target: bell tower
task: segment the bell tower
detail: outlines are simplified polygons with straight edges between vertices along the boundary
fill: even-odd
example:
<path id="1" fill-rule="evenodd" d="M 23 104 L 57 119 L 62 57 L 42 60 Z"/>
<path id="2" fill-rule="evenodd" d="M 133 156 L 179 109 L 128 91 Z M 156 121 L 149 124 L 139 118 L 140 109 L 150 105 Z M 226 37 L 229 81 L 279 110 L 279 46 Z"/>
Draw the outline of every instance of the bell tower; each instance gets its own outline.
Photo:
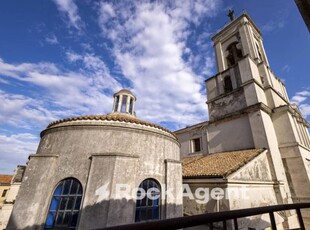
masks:
<path id="1" fill-rule="evenodd" d="M 205 81 L 208 99 L 207 103 L 209 111 L 208 140 L 208 153 L 257 148 L 268 148 L 268 160 L 272 171 L 275 190 L 279 204 L 295 202 L 309 202 L 310 186 L 310 143 L 308 131 L 309 124 L 302 116 L 297 106 L 290 103 L 284 83 L 271 70 L 263 45 L 261 32 L 249 16 L 245 13 L 235 19 L 231 9 L 229 15 L 231 21 L 222 29 L 212 37 L 215 53 L 218 73 Z"/>
<path id="2" fill-rule="evenodd" d="M 284 84 L 271 72 L 266 54 L 263 45 L 261 33 L 255 24 L 247 14 L 243 14 L 236 19 L 230 14 L 231 22 L 215 35 L 212 38 L 214 45 L 218 74 L 206 80 L 207 93 L 208 97 L 209 117 L 210 121 L 220 119 L 234 113 L 239 112 L 249 107 L 260 103 L 274 108 L 276 103 L 285 104 L 288 100 L 287 94 Z M 266 88 L 274 88 L 277 95 L 275 95 Z M 222 109 L 217 108 L 220 104 Z M 225 109 L 222 108 L 225 104 Z"/>
<path id="3" fill-rule="evenodd" d="M 208 99 L 207 103 L 209 111 L 209 124 L 208 129 L 209 149 L 209 153 L 256 148 L 266 148 L 269 152 L 268 159 L 273 175 L 273 179 L 276 183 L 275 188 L 279 204 L 292 202 L 291 195 L 280 152 L 278 142 L 277 132 L 274 126 L 273 119 L 273 111 L 276 107 L 283 106 L 288 104 L 288 99 L 284 85 L 281 80 L 274 75 L 270 69 L 263 45 L 261 33 L 253 21 L 247 14 L 243 14 L 235 19 L 232 11 L 230 11 L 229 16 L 231 20 L 225 27 L 212 37 L 214 43 L 214 47 L 218 73 L 210 78 L 206 80 L 206 86 Z"/>

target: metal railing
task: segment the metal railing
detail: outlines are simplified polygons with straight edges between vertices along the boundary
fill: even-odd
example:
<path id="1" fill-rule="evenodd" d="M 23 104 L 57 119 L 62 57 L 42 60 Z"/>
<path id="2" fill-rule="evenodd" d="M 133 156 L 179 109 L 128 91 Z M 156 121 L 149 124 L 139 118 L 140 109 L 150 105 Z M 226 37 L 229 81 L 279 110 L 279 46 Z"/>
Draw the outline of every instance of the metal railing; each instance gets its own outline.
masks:
<path id="1" fill-rule="evenodd" d="M 305 227 L 302 215 L 301 214 L 301 209 L 310 208 L 310 203 L 299 203 L 293 204 L 278 205 L 263 207 L 243 209 L 227 211 L 190 216 L 174 218 L 162 220 L 146 222 L 130 224 L 97 229 L 112 230 L 140 230 L 144 229 L 149 230 L 156 230 L 160 229 L 163 230 L 180 229 L 184 228 L 197 226 L 202 225 L 210 225 L 209 229 L 213 229 L 213 223 L 222 222 L 222 226 L 221 229 L 227 229 L 227 220 L 233 220 L 233 225 L 235 230 L 238 229 L 238 223 L 237 219 L 247 217 L 263 214 L 269 214 L 270 220 L 271 229 L 276 230 L 277 228 L 275 219 L 274 212 L 277 212 L 289 210 L 296 210 L 297 215 L 300 227 L 297 229 L 305 230 Z"/>

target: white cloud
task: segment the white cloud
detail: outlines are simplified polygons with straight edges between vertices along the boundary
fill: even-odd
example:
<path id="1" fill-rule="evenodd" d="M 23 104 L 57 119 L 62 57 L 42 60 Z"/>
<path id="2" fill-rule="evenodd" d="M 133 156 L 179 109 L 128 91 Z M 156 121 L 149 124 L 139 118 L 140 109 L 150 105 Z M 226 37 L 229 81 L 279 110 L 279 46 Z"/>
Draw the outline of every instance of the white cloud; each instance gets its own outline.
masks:
<path id="1" fill-rule="evenodd" d="M 67 60 L 70 62 L 74 62 L 84 59 L 81 57 L 83 56 L 71 51 L 67 51 L 66 54 Z"/>
<path id="2" fill-rule="evenodd" d="M 113 6 L 113 5 L 107 2 L 101 2 L 100 5 L 99 11 L 100 9 L 99 19 L 101 23 L 105 23 L 109 21 L 109 19 L 110 19 L 116 16 Z"/>
<path id="3" fill-rule="evenodd" d="M 308 117 L 310 114 L 310 104 L 301 104 L 299 107 L 300 110 L 303 115 L 303 116 Z"/>
<path id="4" fill-rule="evenodd" d="M 143 1 L 124 5 L 120 3 L 115 6 L 110 4 L 99 10 L 99 24 L 105 37 L 111 39 L 114 45 L 113 49 L 116 59 L 124 75 L 132 84 L 132 89 L 138 98 L 137 109 L 137 113 L 141 118 L 150 120 L 154 122 L 173 123 L 175 129 L 207 119 L 207 107 L 205 104 L 206 96 L 204 93 L 204 81 L 205 77 L 195 73 L 188 62 L 182 59 L 183 54 L 192 54 L 190 48 L 186 45 L 186 41 L 190 34 L 190 27 L 194 24 L 198 25 L 203 17 L 214 15 L 220 1 L 179 1 L 171 2 L 159 1 L 155 4 Z M 205 63 L 211 68 L 212 64 L 210 57 L 206 57 Z M 109 20 L 117 14 L 117 20 Z M 113 13 L 108 14 L 106 8 Z M 205 73 L 209 73 L 206 68 Z"/>
<path id="5" fill-rule="evenodd" d="M 0 134 L 0 147 L 1 151 L 0 168 L 1 173 L 13 174 L 12 168 L 13 169 L 18 165 L 25 165 L 27 161 L 29 154 L 34 154 L 37 148 L 39 138 L 29 133 L 22 133 L 11 135 Z"/>
<path id="6" fill-rule="evenodd" d="M 17 86 L 24 89 L 17 94 L 7 90 L 0 91 L 0 124 L 21 128 L 36 130 L 43 129 L 50 121 L 65 117 L 87 114 L 102 114 L 111 112 L 113 100 L 112 94 L 125 86 L 131 88 L 138 99 L 136 105 L 138 117 L 152 122 L 164 124 L 175 129 L 200 122 L 207 119 L 207 107 L 205 103 L 204 82 L 205 77 L 198 73 L 209 74 L 213 64 L 209 54 L 199 56 L 188 44 L 192 26 L 199 26 L 203 18 L 214 16 L 219 8 L 220 0 L 198 0 L 196 1 L 105 1 L 98 4 L 98 21 L 104 38 L 110 39 L 112 47 L 106 47 L 114 56 L 113 73 L 117 72 L 117 76 L 111 76 L 110 70 L 102 58 L 95 54 L 91 46 L 85 40 L 81 44 L 84 52 L 78 53 L 73 50 L 66 52 L 66 57 L 71 69 L 48 62 L 30 63 L 8 63 L 0 58 L 0 83 L 9 83 L 12 87 Z M 4 134 L 0 132 L 0 151 L 7 156 L 0 158 L 0 171 L 15 168 L 15 164 L 24 164 L 29 154 L 34 152 L 39 140 L 28 131 L 13 135 L 8 130 Z M 73 0 L 53 0 L 59 9 L 67 18 L 69 27 L 76 28 L 80 33 L 84 28 L 84 24 L 79 14 L 77 6 Z M 207 51 L 211 46 L 211 42 L 207 38 L 211 33 L 206 29 L 203 35 L 196 37 L 196 46 Z M 51 44 L 57 44 L 58 38 L 52 33 L 44 40 Z M 198 67 L 204 65 L 199 71 L 195 71 L 192 66 Z M 123 82 L 118 81 L 122 74 L 125 78 Z M 188 60 L 184 60 L 184 55 L 188 55 Z"/>
<path id="7" fill-rule="evenodd" d="M 304 90 L 299 92 L 298 92 L 292 97 L 291 102 L 296 104 L 297 105 L 301 105 L 301 103 L 305 101 L 310 95 L 310 91 Z"/>
<path id="8" fill-rule="evenodd" d="M 58 10 L 66 15 L 67 15 L 68 19 L 69 19 L 68 24 L 71 27 L 73 27 L 78 30 L 81 31 L 83 27 L 83 23 L 78 13 L 78 8 L 74 1 L 72 0 L 53 0 L 57 6 Z"/>
<path id="9" fill-rule="evenodd" d="M 282 72 L 284 72 L 288 73 L 290 70 L 290 66 L 286 64 L 286 66 L 285 64 L 282 68 Z"/>
<path id="10" fill-rule="evenodd" d="M 100 58 L 90 53 L 80 57 L 83 65 L 79 65 L 81 68 L 74 72 L 60 69 L 55 65 L 51 63 L 41 63 L 35 64 L 31 63 L 13 64 L 6 63 L 0 58 L 0 75 L 7 78 L 14 78 L 22 86 L 30 90 L 33 87 L 38 87 L 34 93 L 27 96 L 11 94 L 1 91 L 0 96 L 3 102 L 0 106 L 1 115 L 0 116 L 0 122 L 27 128 L 37 123 L 46 125 L 51 121 L 66 116 L 73 116 L 85 114 L 100 114 L 110 112 L 112 107 L 113 100 L 111 94 L 121 88 L 120 84 L 115 79 L 110 76 L 109 70 Z"/>
<path id="11" fill-rule="evenodd" d="M 45 39 L 46 42 L 53 45 L 56 44 L 58 44 L 59 43 L 57 37 L 53 34 L 49 34 Z"/>
<path id="12" fill-rule="evenodd" d="M 284 27 L 284 22 L 282 21 L 278 22 L 272 21 L 270 21 L 265 24 L 266 25 L 261 26 L 261 30 L 264 31 L 268 32 L 273 31 L 277 29 L 280 29 Z"/>
<path id="13" fill-rule="evenodd" d="M 277 12 L 277 15 L 275 15 L 274 19 L 266 22 L 266 23 L 260 26 L 261 30 L 261 31 L 266 32 L 270 32 L 284 28 L 288 15 L 287 13 L 283 12 Z"/>
<path id="14" fill-rule="evenodd" d="M 306 90 L 304 90 L 299 92 L 298 92 L 292 97 L 291 102 L 292 103 L 296 104 L 299 108 L 302 114 L 306 117 L 310 115 L 310 104 L 309 104 L 306 102 L 307 100 L 310 96 L 310 91 Z"/>
<path id="15" fill-rule="evenodd" d="M 0 102 L 1 100 L 0 109 L 0 124 L 12 125 L 18 127 L 30 128 L 33 127 L 40 127 L 44 124 L 48 124 L 48 123 L 56 118 L 52 113 L 45 109 L 42 104 L 39 100 L 35 100 L 29 97 L 23 96 L 24 95 L 10 94 L 6 93 L 0 90 Z"/>

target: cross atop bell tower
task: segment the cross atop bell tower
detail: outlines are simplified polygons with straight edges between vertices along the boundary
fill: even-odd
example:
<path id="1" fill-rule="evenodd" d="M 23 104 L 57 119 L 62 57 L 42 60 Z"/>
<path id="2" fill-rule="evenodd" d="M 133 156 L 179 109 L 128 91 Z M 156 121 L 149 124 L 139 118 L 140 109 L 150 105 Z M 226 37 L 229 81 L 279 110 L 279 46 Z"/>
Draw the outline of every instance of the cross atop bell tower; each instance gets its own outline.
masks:
<path id="1" fill-rule="evenodd" d="M 229 9 L 228 15 L 227 15 L 230 19 L 232 22 L 235 18 L 234 15 L 234 10 L 233 9 Z"/>

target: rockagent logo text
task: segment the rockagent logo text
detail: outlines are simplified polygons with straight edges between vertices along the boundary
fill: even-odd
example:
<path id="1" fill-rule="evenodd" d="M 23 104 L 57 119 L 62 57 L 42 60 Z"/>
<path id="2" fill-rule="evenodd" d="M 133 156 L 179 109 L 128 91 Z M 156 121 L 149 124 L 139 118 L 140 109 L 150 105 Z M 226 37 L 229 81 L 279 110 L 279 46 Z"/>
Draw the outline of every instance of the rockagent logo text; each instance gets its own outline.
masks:
<path id="1" fill-rule="evenodd" d="M 97 201 L 98 203 L 104 200 L 115 199 L 124 199 L 124 198 L 128 200 L 133 199 L 138 200 L 142 200 L 146 197 L 151 200 L 156 200 L 160 198 L 164 198 L 173 201 L 179 201 L 183 199 L 187 199 L 194 200 L 199 204 L 205 204 L 211 200 L 232 199 L 230 198 L 247 200 L 249 198 L 248 194 L 249 190 L 246 186 L 223 188 L 217 187 L 213 188 L 209 188 L 203 187 L 192 188 L 187 184 L 183 184 L 181 189 L 175 189 L 171 188 L 167 189 L 165 185 L 162 185 L 161 189 L 155 188 L 149 188 L 146 192 L 142 187 L 137 188 L 133 188 L 128 184 L 115 184 L 115 190 L 109 184 L 109 183 L 104 185 L 97 189 L 95 194 L 98 196 Z"/>

